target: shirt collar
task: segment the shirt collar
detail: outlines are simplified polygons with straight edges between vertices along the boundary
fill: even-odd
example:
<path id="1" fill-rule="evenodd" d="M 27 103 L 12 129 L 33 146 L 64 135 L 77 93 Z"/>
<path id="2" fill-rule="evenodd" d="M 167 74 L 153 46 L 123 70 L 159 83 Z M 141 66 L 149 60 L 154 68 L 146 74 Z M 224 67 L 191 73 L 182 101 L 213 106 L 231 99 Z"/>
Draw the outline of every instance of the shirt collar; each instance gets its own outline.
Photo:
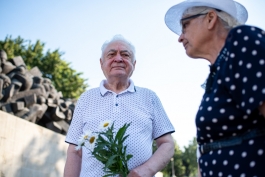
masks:
<path id="1" fill-rule="evenodd" d="M 129 82 L 130 84 L 128 88 L 120 93 L 118 94 L 120 94 L 127 92 L 132 92 L 130 93 L 136 92 L 136 89 L 133 81 L 130 79 Z M 100 84 L 100 92 L 103 97 L 107 92 L 112 92 L 113 94 L 113 91 L 106 89 L 104 85 L 106 82 L 106 80 L 102 80 Z"/>

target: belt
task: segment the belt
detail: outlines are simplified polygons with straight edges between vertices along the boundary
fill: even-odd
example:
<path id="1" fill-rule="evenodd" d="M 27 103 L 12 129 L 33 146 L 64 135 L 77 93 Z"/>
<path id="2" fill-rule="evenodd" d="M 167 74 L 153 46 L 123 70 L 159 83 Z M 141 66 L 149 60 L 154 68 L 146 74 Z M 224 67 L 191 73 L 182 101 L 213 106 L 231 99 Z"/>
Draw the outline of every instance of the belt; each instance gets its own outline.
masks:
<path id="1" fill-rule="evenodd" d="M 257 137 L 265 136 L 265 128 L 259 128 L 257 129 L 253 129 L 244 133 L 240 135 L 227 138 L 212 142 L 213 143 L 210 143 L 202 145 L 199 146 L 199 151 L 200 149 L 201 154 L 204 154 L 209 152 L 213 150 L 217 150 L 218 149 L 232 146 L 239 145 L 243 142 L 242 141 Z"/>

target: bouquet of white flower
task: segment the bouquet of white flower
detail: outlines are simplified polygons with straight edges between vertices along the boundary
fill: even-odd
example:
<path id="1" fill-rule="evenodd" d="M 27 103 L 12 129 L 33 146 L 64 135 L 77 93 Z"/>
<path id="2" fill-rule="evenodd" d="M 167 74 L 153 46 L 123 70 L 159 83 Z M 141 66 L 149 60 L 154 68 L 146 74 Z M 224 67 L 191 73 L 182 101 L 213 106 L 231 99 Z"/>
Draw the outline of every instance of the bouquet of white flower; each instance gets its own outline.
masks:
<path id="1" fill-rule="evenodd" d="M 122 145 L 129 135 L 124 136 L 126 131 L 130 124 L 125 124 L 116 132 L 114 132 L 114 123 L 108 120 L 101 123 L 100 126 L 101 132 L 95 132 L 87 131 L 82 135 L 78 141 L 78 145 L 75 150 L 81 149 L 82 145 L 89 149 L 94 157 L 105 165 L 102 170 L 107 174 L 102 177 L 114 176 L 112 175 L 118 175 L 122 177 L 126 177 L 128 175 L 129 171 L 127 163 L 132 158 L 132 154 L 126 154 L 127 146 Z"/>

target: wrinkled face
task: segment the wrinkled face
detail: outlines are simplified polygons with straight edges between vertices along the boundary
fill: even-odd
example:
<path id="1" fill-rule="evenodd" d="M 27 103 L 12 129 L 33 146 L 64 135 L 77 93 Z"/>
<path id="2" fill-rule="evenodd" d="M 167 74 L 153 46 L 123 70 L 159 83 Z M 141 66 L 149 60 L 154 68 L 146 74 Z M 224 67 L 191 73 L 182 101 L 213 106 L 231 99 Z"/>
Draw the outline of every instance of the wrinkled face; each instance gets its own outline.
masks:
<path id="1" fill-rule="evenodd" d="M 133 59 L 133 54 L 128 44 L 127 44 L 122 41 L 114 41 L 107 46 L 100 61 L 101 65 L 101 68 L 107 80 L 112 79 L 122 80 L 123 79 L 129 79 L 133 72 L 135 67 L 135 63 L 136 63 Z"/>
<path id="2" fill-rule="evenodd" d="M 205 27 L 203 23 L 204 17 L 204 15 L 207 15 L 207 12 L 206 14 L 202 14 L 190 15 L 184 16 L 181 21 L 182 25 L 182 33 L 179 38 L 178 41 L 183 44 L 184 47 L 188 56 L 192 58 L 198 58 L 199 55 L 202 49 L 201 46 L 203 46 L 203 43 L 205 39 L 204 35 L 205 33 Z"/>

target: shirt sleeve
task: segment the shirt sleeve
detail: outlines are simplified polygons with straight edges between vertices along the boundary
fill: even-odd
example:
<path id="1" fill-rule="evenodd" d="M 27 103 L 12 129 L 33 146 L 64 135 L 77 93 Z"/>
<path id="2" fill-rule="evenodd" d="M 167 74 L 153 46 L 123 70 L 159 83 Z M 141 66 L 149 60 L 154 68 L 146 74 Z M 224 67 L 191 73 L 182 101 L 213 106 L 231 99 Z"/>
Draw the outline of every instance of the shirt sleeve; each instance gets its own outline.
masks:
<path id="1" fill-rule="evenodd" d="M 174 128 L 167 115 L 164 109 L 160 100 L 154 92 L 152 101 L 153 107 L 153 135 L 152 135 L 154 139 L 156 139 L 166 134 L 175 132 Z"/>
<path id="2" fill-rule="evenodd" d="M 265 32 L 260 29 L 256 27 L 246 26 L 241 26 L 232 30 L 228 36 L 226 43 L 228 53 L 227 70 L 227 76 L 225 79 L 227 88 L 231 94 L 238 107 L 248 114 L 251 114 L 253 110 L 257 109 L 265 100 Z"/>
<path id="3" fill-rule="evenodd" d="M 79 99 L 77 103 L 74 111 L 73 118 L 70 125 L 69 129 L 66 136 L 65 142 L 69 143 L 70 144 L 78 145 L 78 140 L 81 135 L 82 135 L 83 131 L 83 117 L 86 100 L 87 99 L 85 95 L 86 94 L 82 94 Z"/>

